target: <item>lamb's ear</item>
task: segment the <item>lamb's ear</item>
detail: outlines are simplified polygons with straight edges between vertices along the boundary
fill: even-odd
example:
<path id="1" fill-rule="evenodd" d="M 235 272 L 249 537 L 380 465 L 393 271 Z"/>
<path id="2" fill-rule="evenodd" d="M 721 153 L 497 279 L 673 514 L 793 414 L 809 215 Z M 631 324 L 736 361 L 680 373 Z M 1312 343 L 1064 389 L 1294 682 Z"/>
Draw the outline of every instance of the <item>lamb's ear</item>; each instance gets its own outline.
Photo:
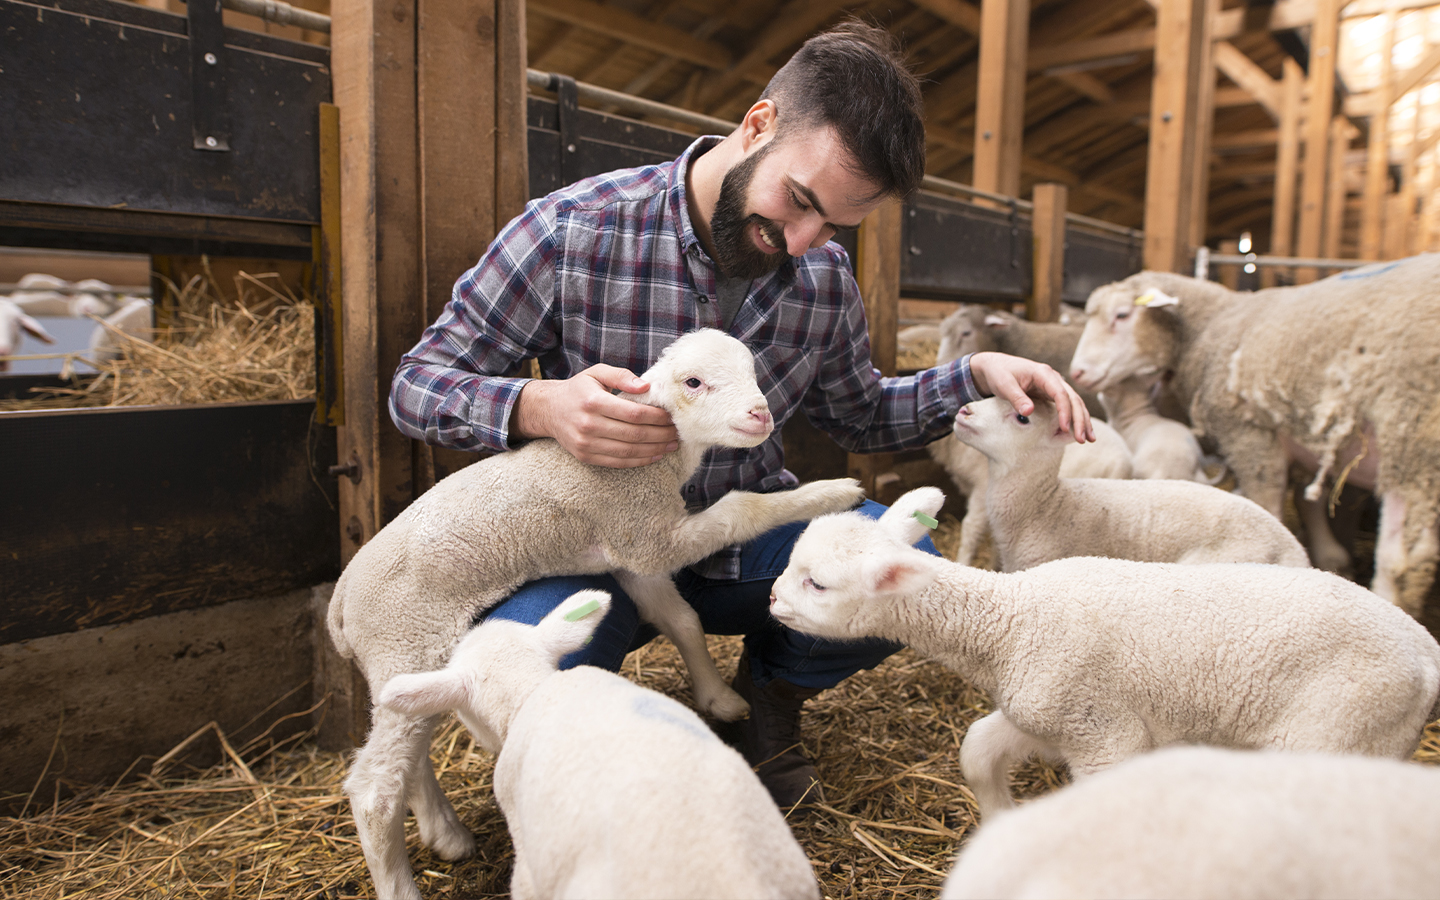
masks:
<path id="1" fill-rule="evenodd" d="M 536 634 L 541 646 L 557 662 L 565 655 L 586 645 L 596 629 L 611 607 L 611 594 L 602 590 L 585 590 L 574 593 L 540 621 L 536 628 Z"/>
<path id="2" fill-rule="evenodd" d="M 926 565 L 922 551 L 886 548 L 867 555 L 861 566 L 861 582 L 872 596 L 885 597 L 914 594 L 928 586 L 936 579 L 933 567 Z"/>
<path id="3" fill-rule="evenodd" d="M 914 489 L 901 496 L 878 520 L 882 528 L 893 537 L 907 545 L 913 545 L 938 524 L 936 517 L 945 500 L 943 492 L 936 487 L 928 486 Z"/>
<path id="4" fill-rule="evenodd" d="M 1134 300 L 1134 305 L 1139 307 L 1154 308 L 1169 306 L 1177 306 L 1181 303 L 1178 298 L 1168 294 L 1156 287 L 1146 291 Z"/>
<path id="5" fill-rule="evenodd" d="M 985 317 L 983 322 L 987 327 L 996 328 L 1008 328 L 1011 322 L 1004 317 L 996 314 L 990 314 Z"/>
<path id="6" fill-rule="evenodd" d="M 27 315 L 22 313 L 19 318 L 19 323 L 22 329 L 37 339 L 45 343 L 52 344 L 57 340 L 35 319 Z"/>
<path id="7" fill-rule="evenodd" d="M 396 675 L 386 682 L 379 695 L 376 705 L 408 714 L 422 716 L 436 715 L 461 708 L 467 703 L 467 687 L 465 679 L 461 673 L 452 669 L 442 669 L 437 671 Z"/>

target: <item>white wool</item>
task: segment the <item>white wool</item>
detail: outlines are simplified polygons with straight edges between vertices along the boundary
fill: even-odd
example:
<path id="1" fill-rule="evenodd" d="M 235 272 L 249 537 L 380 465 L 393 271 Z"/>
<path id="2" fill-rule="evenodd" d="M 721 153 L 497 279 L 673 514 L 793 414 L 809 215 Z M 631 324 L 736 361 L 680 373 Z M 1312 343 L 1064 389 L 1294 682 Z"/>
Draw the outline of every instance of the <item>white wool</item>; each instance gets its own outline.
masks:
<path id="1" fill-rule="evenodd" d="M 708 653 L 697 614 L 676 592 L 671 574 L 727 546 L 752 539 L 780 525 L 855 506 L 863 495 L 853 478 L 819 481 L 772 494 L 732 491 L 704 511 L 690 514 L 680 491 L 711 446 L 749 447 L 763 442 L 774 428 L 749 349 L 731 336 L 709 329 L 681 336 L 642 377 L 651 386 L 640 401 L 668 410 L 680 435 L 680 449 L 648 467 L 618 469 L 582 464 L 552 440 L 538 440 L 466 467 L 436 484 L 362 547 L 339 578 L 328 611 L 329 634 L 341 654 L 354 657 L 374 692 L 396 675 L 440 668 L 478 615 L 506 598 L 520 585 L 546 576 L 613 573 L 645 618 L 676 644 L 690 671 L 697 708 L 721 719 L 743 717 L 747 704 L 722 680 Z M 381 793 L 351 798 L 366 860 L 403 856 L 402 827 L 406 802 L 414 808 L 427 846 L 440 823 L 454 817 L 423 757 L 435 719 L 376 712 L 368 742 L 357 755 L 352 778 L 376 780 L 379 772 L 400 772 Z"/>
<path id="2" fill-rule="evenodd" d="M 1041 900 L 1081 897 L 1152 897 L 1230 900 L 1239 896 L 1261 900 L 1380 898 L 1432 899 L 1440 894 L 1440 853 L 1435 852 L 1435 836 L 1440 833 L 1440 770 L 1408 762 L 1337 755 L 1238 751 L 1204 747 L 1175 747 L 1133 759 L 1027 804 L 982 826 L 963 849 L 942 890 L 944 900 L 1023 898 Z"/>
<path id="3" fill-rule="evenodd" d="M 1214 483 L 1205 473 L 1203 452 L 1195 436 L 1186 425 L 1159 413 L 1153 399 L 1161 381 L 1159 374 L 1135 375 L 1121 381 L 1099 393 L 1100 400 L 1106 411 L 1107 419 L 1121 434 L 1134 458 L 1134 477 L 1144 479 L 1167 479 L 1190 480 L 1208 484 Z"/>
<path id="4" fill-rule="evenodd" d="M 935 514 L 945 498 L 935 487 L 904 494 L 877 522 L 851 512 L 819 517 L 803 533 L 773 590 L 772 613 L 783 625 L 807 634 L 841 641 L 877 637 L 907 643 L 988 693 L 996 711 L 970 726 L 961 748 L 961 769 L 986 817 L 1012 806 L 1006 779 L 1011 765 L 1033 754 L 1066 764 L 1079 779 L 1139 753 L 1176 743 L 1409 757 L 1426 723 L 1440 714 L 1440 646 L 1413 618 L 1361 587 L 1320 570 L 1249 564 L 1176 565 L 1089 557 L 1063 559 L 1017 573 L 992 573 L 945 561 L 910 546 L 925 530 L 913 514 Z"/>
<path id="5" fill-rule="evenodd" d="M 19 355 L 21 343 L 26 334 L 46 343 L 54 343 L 55 339 L 44 328 L 41 324 L 10 300 L 0 297 L 0 373 L 8 371 L 10 363 L 5 357 Z"/>
<path id="6" fill-rule="evenodd" d="M 988 465 L 986 510 L 1003 571 L 1012 572 L 1070 556 L 1099 556 L 1154 562 L 1248 562 L 1307 567 L 1310 561 L 1298 541 L 1281 522 L 1247 499 L 1194 481 L 1164 480 L 1112 480 L 1062 477 L 1061 466 L 1066 447 L 1074 443 L 1060 426 L 1053 405 L 1038 401 L 1031 416 L 1020 416 L 1006 400 L 992 398 L 967 405 L 957 415 L 954 436 L 986 454 Z"/>
<path id="7" fill-rule="evenodd" d="M 382 689 L 379 705 L 413 714 L 437 715 L 454 709 L 483 746 L 498 754 L 493 785 L 515 847 L 511 892 L 514 897 L 737 898 L 818 898 L 819 894 L 808 860 L 764 787 L 740 755 L 720 741 L 698 716 L 675 701 L 605 670 L 587 666 L 556 672 L 557 660 L 583 644 L 609 606 L 609 594 L 587 590 L 571 597 L 534 627 L 501 620 L 485 620 L 462 641 L 445 670 L 396 676 Z M 376 881 L 385 896 L 405 896 L 404 884 Z M 347 784 L 347 789 L 361 793 L 366 786 Z"/>

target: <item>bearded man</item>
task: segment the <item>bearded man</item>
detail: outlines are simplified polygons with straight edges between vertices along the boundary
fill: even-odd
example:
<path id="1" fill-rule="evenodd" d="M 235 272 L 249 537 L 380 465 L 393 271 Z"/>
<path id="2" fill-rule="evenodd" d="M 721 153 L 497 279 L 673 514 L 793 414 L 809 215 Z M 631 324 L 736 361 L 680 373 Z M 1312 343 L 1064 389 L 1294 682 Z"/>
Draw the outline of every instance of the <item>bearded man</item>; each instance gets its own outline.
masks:
<path id="1" fill-rule="evenodd" d="M 780 425 L 798 411 L 850 452 L 873 453 L 917 448 L 950 432 L 958 407 L 992 393 L 1006 397 L 1022 415 L 1034 410 L 1027 389 L 1051 397 L 1076 440 L 1094 439 L 1083 403 L 1052 368 L 1003 354 L 981 353 L 906 378 L 882 378 L 872 366 L 864 308 L 846 254 L 831 238 L 858 225 L 887 198 L 904 198 L 920 186 L 925 160 L 920 91 L 888 32 L 854 21 L 811 38 L 777 74 L 731 135 L 701 137 L 673 162 L 594 176 L 530 203 L 456 284 L 452 300 L 395 372 L 390 414 L 403 433 L 431 443 L 469 450 L 504 451 L 533 438 L 553 438 L 583 463 L 619 467 L 646 466 L 679 447 L 667 413 L 615 395 L 648 390 L 638 377 L 678 335 L 704 327 L 724 329 L 755 351 L 758 376 L 777 428 L 755 448 L 711 451 L 682 493 L 691 510 L 703 509 L 730 490 L 778 491 L 798 483 L 784 465 Z M 726 550 L 677 574 L 675 583 L 709 633 L 745 634 L 745 648 L 733 686 L 753 709 L 743 729 L 743 750 L 781 808 L 822 798 L 816 770 L 799 745 L 799 717 L 804 701 L 899 649 L 889 642 L 834 643 L 791 631 L 769 617 L 769 586 L 784 569 L 802 522 Z M 618 670 L 626 654 L 656 635 L 612 577 L 547 578 L 524 586 L 486 614 L 534 624 L 576 590 L 601 587 L 615 600 L 591 643 L 562 662 Z M 515 377 L 526 358 L 537 359 L 544 379 Z M 865 512 L 877 516 L 884 508 L 867 500 Z"/>

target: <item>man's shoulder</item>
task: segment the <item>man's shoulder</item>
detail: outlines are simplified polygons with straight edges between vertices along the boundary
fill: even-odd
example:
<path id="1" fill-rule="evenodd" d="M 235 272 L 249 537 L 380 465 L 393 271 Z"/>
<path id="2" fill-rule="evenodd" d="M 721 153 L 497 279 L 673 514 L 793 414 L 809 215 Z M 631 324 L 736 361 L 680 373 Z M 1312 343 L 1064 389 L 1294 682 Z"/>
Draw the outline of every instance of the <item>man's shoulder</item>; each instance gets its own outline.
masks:
<path id="1" fill-rule="evenodd" d="M 661 164 L 617 170 L 589 177 L 554 192 L 547 197 L 559 213 L 581 213 L 601 211 L 618 206 L 650 202 L 665 196 L 670 188 L 670 175 L 675 163 L 671 161 Z"/>

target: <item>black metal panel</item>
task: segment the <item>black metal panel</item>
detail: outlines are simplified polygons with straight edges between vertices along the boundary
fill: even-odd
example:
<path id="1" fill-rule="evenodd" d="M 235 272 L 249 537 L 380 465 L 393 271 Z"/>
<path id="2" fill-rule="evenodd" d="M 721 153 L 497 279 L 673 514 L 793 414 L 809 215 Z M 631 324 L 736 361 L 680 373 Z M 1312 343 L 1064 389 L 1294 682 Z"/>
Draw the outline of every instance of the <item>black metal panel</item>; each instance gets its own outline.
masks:
<path id="1" fill-rule="evenodd" d="M 675 159 L 696 139 L 694 135 L 582 108 L 576 111 L 571 129 L 577 136 L 575 153 L 567 153 L 565 173 L 575 172 L 574 179 L 566 180 L 562 175 L 562 144 L 557 103 L 546 98 L 528 97 L 527 112 L 530 197 L 534 198 L 543 196 L 564 186 L 572 181 L 618 169 L 663 163 Z"/>
<path id="2" fill-rule="evenodd" d="M 1093 290 L 1105 284 L 1120 280 L 1141 270 L 1143 257 L 1143 237 L 1138 234 L 1132 237 L 1071 227 L 1066 230 L 1066 241 L 1062 298 L 1065 302 L 1083 306 Z"/>
<path id="3" fill-rule="evenodd" d="M 318 222 L 318 104 L 331 98 L 328 52 L 321 47 L 225 29 L 224 77 L 231 153 L 193 150 L 191 68 L 185 18 L 113 0 L 0 0 L 0 122 L 0 200 L 99 208 L 111 212 L 143 210 L 307 224 Z"/>
<path id="4" fill-rule="evenodd" d="M 1032 291 L 1032 230 L 1029 216 L 1012 210 L 984 208 L 961 200 L 930 193 L 920 193 L 906 204 L 902 235 L 901 290 L 905 296 L 944 298 L 977 297 L 1021 300 Z"/>
<path id="5" fill-rule="evenodd" d="M 340 568 L 335 479 L 324 474 L 325 464 L 336 457 L 334 429 L 312 425 L 313 400 L 254 404 L 0 414 L 0 471 L 10 473 L 0 505 L 0 644 L 310 586 L 337 577 Z"/>
<path id="6" fill-rule="evenodd" d="M 135 210 L 115 210 L 52 204 L 19 202 L 0 200 L 0 246 L 180 255 L 249 256 L 282 259 L 310 259 L 312 254 L 312 227 L 308 224 L 165 213 Z"/>

